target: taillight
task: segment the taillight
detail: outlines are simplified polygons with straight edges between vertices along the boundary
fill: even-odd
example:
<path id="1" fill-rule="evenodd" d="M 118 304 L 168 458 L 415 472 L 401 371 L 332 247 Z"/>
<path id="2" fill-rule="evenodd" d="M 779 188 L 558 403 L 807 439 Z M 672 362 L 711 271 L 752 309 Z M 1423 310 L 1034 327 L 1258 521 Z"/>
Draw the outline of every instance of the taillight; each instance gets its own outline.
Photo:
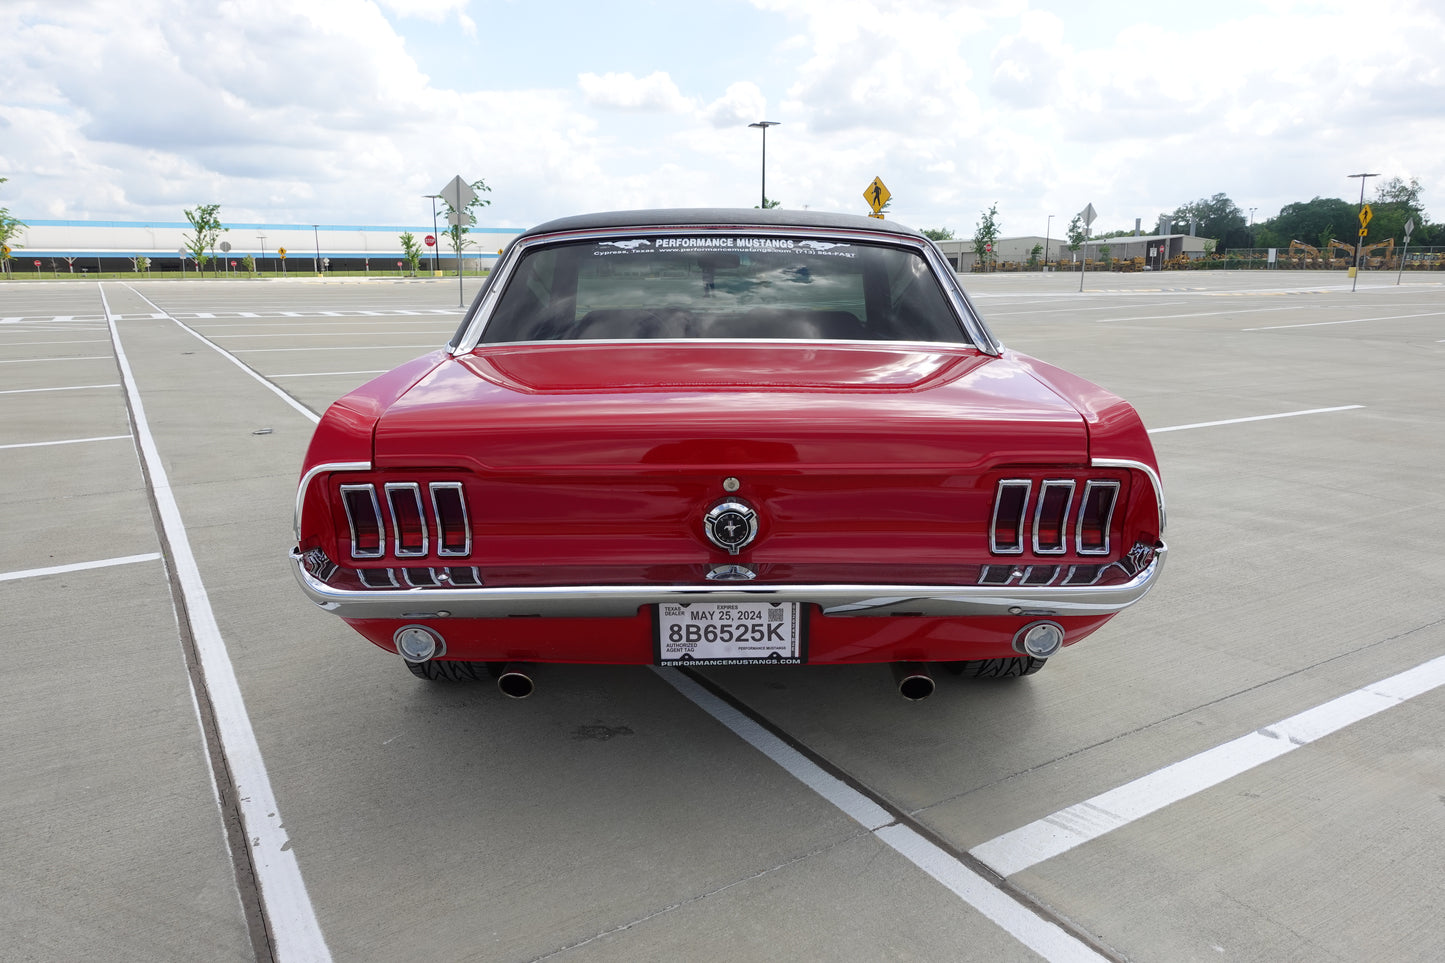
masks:
<path id="1" fill-rule="evenodd" d="M 990 533 L 990 549 L 997 554 L 1019 554 L 1023 552 L 1024 540 L 1025 515 L 1032 485 L 1029 480 L 1002 480 L 998 485 Z"/>
<path id="2" fill-rule="evenodd" d="M 447 557 L 460 557 L 470 554 L 470 530 L 462 485 L 458 482 L 432 482 L 429 487 L 437 528 L 437 555 Z"/>
<path id="3" fill-rule="evenodd" d="M 1106 555 L 1109 550 L 1109 534 L 1112 517 L 1119 490 L 1119 482 L 1107 480 L 1092 480 L 1086 483 L 1078 520 L 1076 536 L 1080 555 Z"/>
<path id="4" fill-rule="evenodd" d="M 1046 479 L 1039 482 L 1036 496 L 1032 479 L 1013 478 L 998 480 L 989 534 L 991 553 L 997 555 L 1022 555 L 1027 545 L 1037 556 L 1066 555 L 1072 550 L 1082 555 L 1108 555 L 1110 547 L 1110 528 L 1121 485 L 1117 479 L 1084 480 L 1079 496 L 1079 482 L 1074 479 Z"/>
<path id="5" fill-rule="evenodd" d="M 1038 554 L 1063 554 L 1066 550 L 1067 520 L 1075 486 L 1073 480 L 1045 480 L 1042 485 L 1034 517 L 1033 544 L 1034 552 Z"/>
<path id="6" fill-rule="evenodd" d="M 376 484 L 341 484 L 338 490 L 350 533 L 350 557 L 354 559 L 377 559 L 390 554 L 399 559 L 422 559 L 432 555 L 459 559 L 471 555 L 470 525 L 463 482 L 442 482 L 391 481 L 381 486 L 380 499 Z"/>
<path id="7" fill-rule="evenodd" d="M 385 485 L 386 499 L 392 519 L 394 554 L 398 557 L 424 557 L 427 553 L 428 545 L 427 528 L 423 510 L 419 484 L 408 482 L 404 483 L 390 482 Z"/>
<path id="8" fill-rule="evenodd" d="M 369 484 L 356 485 L 342 485 L 340 489 L 351 535 L 351 557 L 356 558 L 378 558 L 384 554 L 384 536 L 379 507 L 374 486 Z"/>

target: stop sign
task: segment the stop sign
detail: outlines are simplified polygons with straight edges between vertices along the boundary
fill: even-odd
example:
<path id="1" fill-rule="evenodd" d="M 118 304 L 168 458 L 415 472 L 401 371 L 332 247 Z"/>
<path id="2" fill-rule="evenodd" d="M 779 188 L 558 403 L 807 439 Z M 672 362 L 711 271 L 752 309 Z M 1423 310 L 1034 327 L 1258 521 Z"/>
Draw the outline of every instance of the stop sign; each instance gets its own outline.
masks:
<path id="1" fill-rule="evenodd" d="M 436 237 L 432 235 L 428 235 L 424 238 L 426 246 L 430 247 L 436 244 Z"/>

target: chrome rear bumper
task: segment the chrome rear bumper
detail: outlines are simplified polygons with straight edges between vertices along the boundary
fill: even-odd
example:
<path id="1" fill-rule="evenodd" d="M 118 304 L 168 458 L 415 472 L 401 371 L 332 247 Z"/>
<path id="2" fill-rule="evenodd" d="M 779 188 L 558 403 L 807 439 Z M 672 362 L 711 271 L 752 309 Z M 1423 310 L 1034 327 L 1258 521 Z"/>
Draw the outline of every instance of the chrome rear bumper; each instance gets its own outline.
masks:
<path id="1" fill-rule="evenodd" d="M 642 606 L 668 602 L 776 601 L 817 604 L 827 616 L 886 616 L 894 613 L 929 616 L 1097 616 L 1115 613 L 1139 601 L 1155 585 L 1168 550 L 1161 540 L 1146 565 L 1126 581 L 1108 586 L 769 584 L 727 582 L 692 585 L 653 585 L 431 588 L 373 591 L 334 588 L 309 573 L 297 548 L 290 553 L 293 570 L 305 594 L 320 607 L 348 619 L 502 618 L 509 617 L 599 618 L 632 618 Z"/>

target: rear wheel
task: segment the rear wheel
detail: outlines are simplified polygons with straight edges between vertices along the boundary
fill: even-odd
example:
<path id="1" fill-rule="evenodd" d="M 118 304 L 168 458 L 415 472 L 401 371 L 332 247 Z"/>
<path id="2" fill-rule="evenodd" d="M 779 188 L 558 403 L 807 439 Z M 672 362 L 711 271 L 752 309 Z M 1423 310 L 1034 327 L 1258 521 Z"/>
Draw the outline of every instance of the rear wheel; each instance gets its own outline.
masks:
<path id="1" fill-rule="evenodd" d="M 418 663 L 403 660 L 408 670 L 416 677 L 430 681 L 447 681 L 456 682 L 489 681 L 496 677 L 490 672 L 490 663 L 465 661 L 435 660 Z"/>
<path id="2" fill-rule="evenodd" d="M 1021 656 L 945 663 L 945 667 L 949 673 L 972 678 L 1008 678 L 1032 675 L 1041 669 L 1047 660 L 1026 656 Z"/>

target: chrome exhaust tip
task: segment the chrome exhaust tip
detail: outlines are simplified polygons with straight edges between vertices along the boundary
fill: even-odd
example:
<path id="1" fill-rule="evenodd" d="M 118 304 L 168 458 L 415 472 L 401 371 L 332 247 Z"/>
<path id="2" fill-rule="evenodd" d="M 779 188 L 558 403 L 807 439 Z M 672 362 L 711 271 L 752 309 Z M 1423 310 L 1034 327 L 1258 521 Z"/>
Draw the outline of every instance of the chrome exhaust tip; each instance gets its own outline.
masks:
<path id="1" fill-rule="evenodd" d="M 503 666 L 497 678 L 497 686 L 501 693 L 513 699 L 523 699 L 529 697 L 534 691 L 534 683 L 530 675 L 530 665 L 516 663 L 509 663 Z"/>
<path id="2" fill-rule="evenodd" d="M 890 664 L 899 693 L 906 700 L 916 702 L 927 698 L 934 692 L 935 683 L 925 664 L 913 662 L 896 662 Z"/>

